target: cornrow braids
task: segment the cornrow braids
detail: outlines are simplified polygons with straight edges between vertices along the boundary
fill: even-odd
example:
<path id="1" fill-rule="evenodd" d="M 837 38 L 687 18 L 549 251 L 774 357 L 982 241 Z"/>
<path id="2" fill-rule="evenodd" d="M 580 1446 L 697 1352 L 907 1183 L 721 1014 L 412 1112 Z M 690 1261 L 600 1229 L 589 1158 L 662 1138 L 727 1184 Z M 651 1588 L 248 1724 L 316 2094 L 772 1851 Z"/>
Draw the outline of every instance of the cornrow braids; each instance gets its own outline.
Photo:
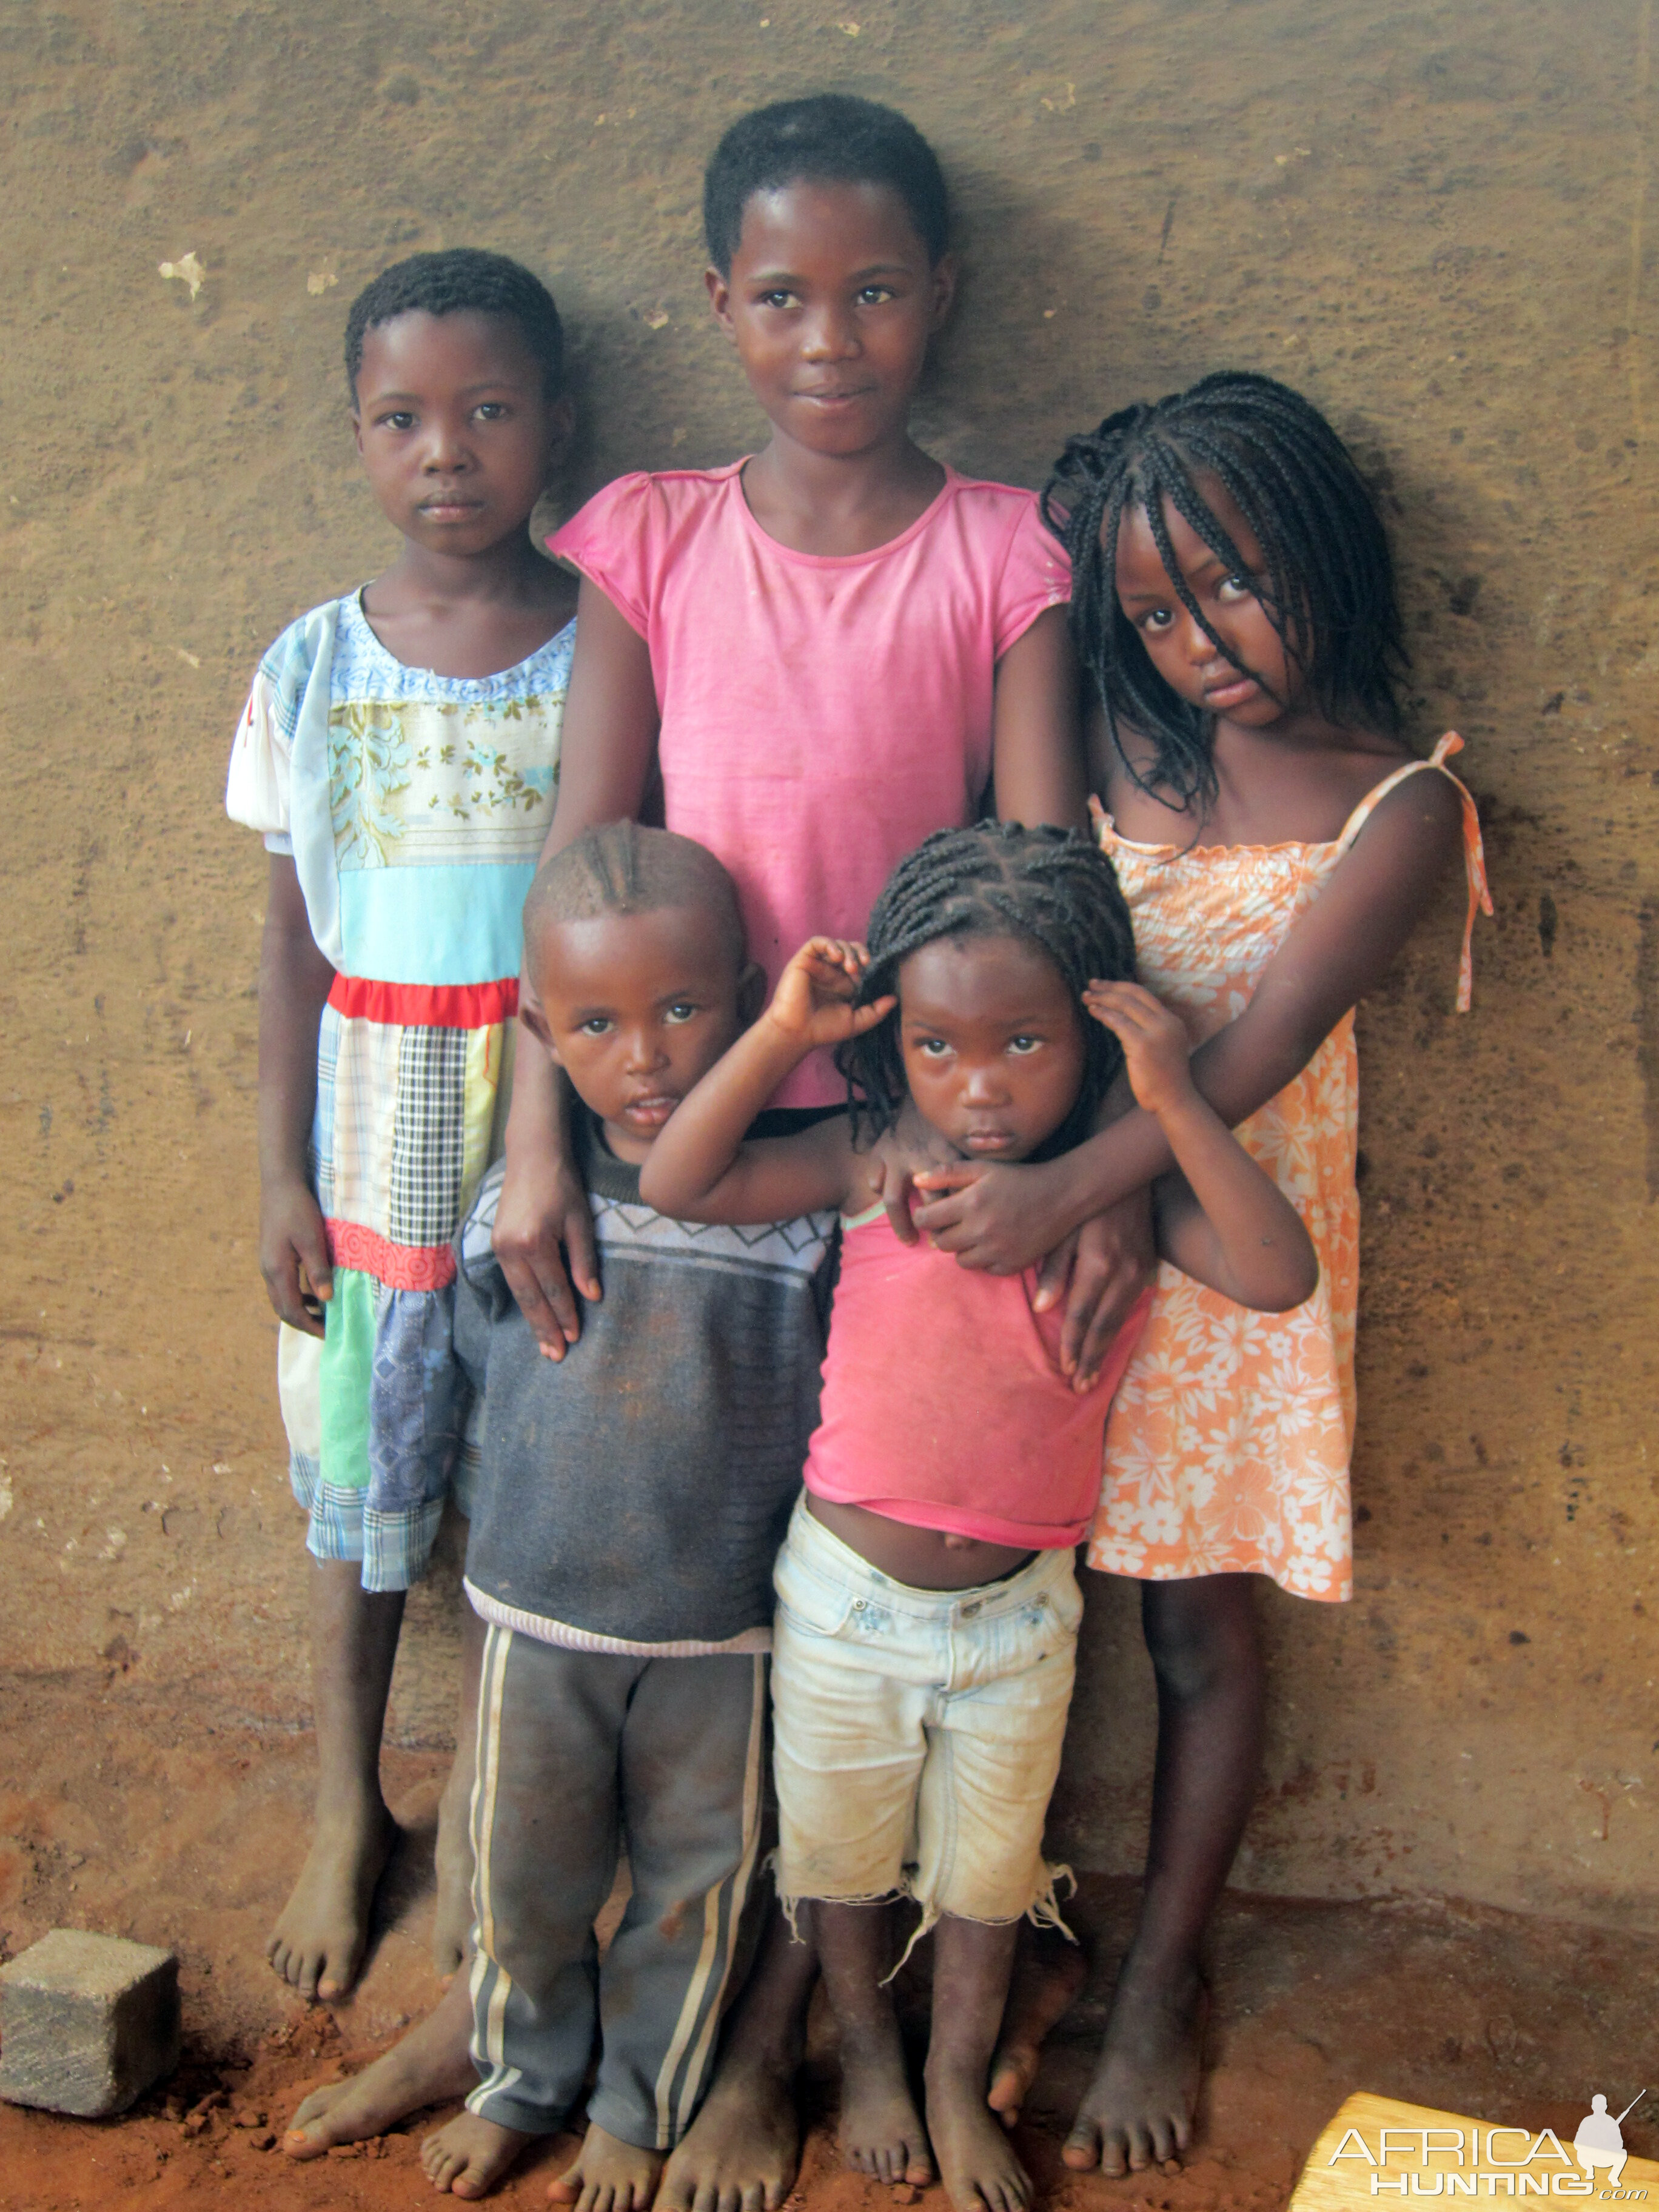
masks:
<path id="1" fill-rule="evenodd" d="M 1152 404 L 1138 404 L 1108 416 L 1094 432 L 1069 439 L 1042 497 L 1044 519 L 1072 556 L 1073 636 L 1097 687 L 1116 753 L 1142 790 L 1167 792 L 1183 808 L 1214 799 L 1213 716 L 1180 699 L 1156 672 L 1139 635 L 1117 603 L 1115 557 L 1125 512 L 1143 510 L 1173 590 L 1219 652 L 1249 675 L 1206 621 L 1181 572 L 1170 542 L 1164 501 L 1231 569 L 1249 573 L 1237 546 L 1197 487 L 1203 474 L 1221 484 L 1261 546 L 1267 572 L 1256 580 L 1261 603 L 1303 672 L 1309 696 L 1327 718 L 1396 733 L 1401 722 L 1396 688 L 1408 665 L 1389 550 L 1377 510 L 1347 447 L 1307 398 L 1266 375 L 1224 370 Z M 1151 740 L 1154 757 L 1145 775 L 1130 761 L 1121 738 L 1121 724 Z"/>
<path id="2" fill-rule="evenodd" d="M 908 118 L 885 105 L 849 94 L 823 94 L 771 104 L 740 117 L 722 136 L 705 173 L 703 209 L 706 239 L 711 262 L 726 276 L 739 242 L 744 209 L 752 196 L 799 182 L 851 182 L 885 185 L 900 198 L 934 265 L 943 257 L 948 242 L 948 198 L 944 175 L 932 147 Z"/>
<path id="3" fill-rule="evenodd" d="M 457 248 L 413 255 L 386 269 L 357 295 L 349 312 L 344 340 L 345 367 L 354 408 L 365 336 L 369 330 L 407 313 L 423 312 L 437 317 L 465 311 L 501 316 L 516 322 L 543 371 L 544 397 L 557 398 L 564 382 L 562 326 L 551 294 L 532 272 L 508 257 L 480 249 Z"/>
<path id="4" fill-rule="evenodd" d="M 690 907 L 719 915 L 727 934 L 735 967 L 741 969 L 745 959 L 745 936 L 735 883 L 717 857 L 696 842 L 659 828 L 642 828 L 631 819 L 596 826 L 539 865 L 523 906 L 523 934 L 527 945 L 550 924 Z"/>
<path id="5" fill-rule="evenodd" d="M 1110 863 L 1092 841 L 1073 830 L 991 823 L 936 832 L 897 865 L 875 903 L 867 928 L 870 963 L 858 993 L 861 1005 L 896 991 L 899 969 L 918 950 L 945 937 L 1012 936 L 1032 944 L 1051 960 L 1079 1003 L 1090 980 L 1133 980 L 1135 964 L 1132 921 Z M 907 1095 L 896 1008 L 872 1030 L 839 1048 L 836 1062 L 848 1079 L 856 1142 L 872 1143 L 895 1123 Z M 1122 1063 L 1121 1046 L 1109 1030 L 1083 1013 L 1086 1052 L 1083 1090 L 1065 1125 L 1042 1146 L 1040 1158 L 1064 1151 L 1080 1139 Z"/>

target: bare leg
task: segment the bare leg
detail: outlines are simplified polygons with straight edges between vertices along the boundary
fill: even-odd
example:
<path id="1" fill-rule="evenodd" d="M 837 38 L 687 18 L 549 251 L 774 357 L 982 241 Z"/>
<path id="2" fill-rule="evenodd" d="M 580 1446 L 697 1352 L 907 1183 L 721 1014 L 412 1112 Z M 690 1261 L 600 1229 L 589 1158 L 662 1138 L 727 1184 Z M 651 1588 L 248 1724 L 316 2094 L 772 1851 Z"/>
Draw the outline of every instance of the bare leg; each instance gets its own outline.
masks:
<path id="1" fill-rule="evenodd" d="M 988 2069 L 1007 1998 L 1019 1923 L 994 1925 L 946 1917 L 936 1929 L 932 2026 L 925 2079 L 927 2126 L 943 2181 L 957 2212 L 1024 2212 L 1032 2194 L 1030 2181 L 986 2100 Z"/>
<path id="2" fill-rule="evenodd" d="M 698 2115 L 664 2169 L 657 2199 L 659 2212 L 777 2212 L 795 2179 L 799 2154 L 799 2129 L 793 2083 L 804 2053 L 805 2021 L 819 1969 L 816 1943 L 811 1939 L 812 1907 L 803 1902 L 796 1915 L 804 1941 L 793 1938 L 781 1909 L 774 1903 L 756 1966 L 729 2018 L 711 2087 Z"/>
<path id="3" fill-rule="evenodd" d="M 461 1681 L 455 1755 L 440 1807 L 435 1858 L 437 1889 L 433 1938 L 433 1958 L 439 1974 L 447 1981 L 471 1956 L 473 1861 L 469 1811 L 475 1774 L 478 1698 L 486 1625 L 463 1598 Z"/>
<path id="4" fill-rule="evenodd" d="M 362 1589 L 359 1562 L 313 1560 L 310 1583 L 311 1661 L 319 1771 L 314 1836 L 304 1866 L 267 1943 L 267 1958 L 276 1972 L 306 1997 L 331 2001 L 346 1995 L 357 1978 L 366 1945 L 370 1904 L 397 1832 L 381 1792 L 379 1769 L 381 1735 L 404 1601 L 403 1592 L 372 1593 Z"/>
<path id="5" fill-rule="evenodd" d="M 1176 2156 L 1188 2145 L 1200 2081 L 1205 1995 L 1199 1956 L 1204 1933 L 1234 1858 L 1258 1786 L 1264 1722 L 1265 1680 L 1250 1575 L 1221 1575 L 1143 1585 L 1143 1625 L 1157 1676 L 1159 1724 L 1147 1867 L 1139 1923 L 1119 1975 L 1100 2061 L 1063 2154 L 1067 2166 L 1117 2175 Z"/>
<path id="6" fill-rule="evenodd" d="M 648 2212 L 664 2164 L 664 2154 L 626 2142 L 590 2121 L 575 2160 L 551 2184 L 547 2192 L 550 2203 L 574 2205 L 579 2212 Z"/>
<path id="7" fill-rule="evenodd" d="M 322 2156 L 331 2146 L 376 2137 L 413 2112 L 465 2097 L 477 2086 L 479 2075 L 469 2053 L 473 2016 L 466 1979 L 457 1976 L 433 2013 L 410 2030 L 395 2046 L 356 2075 L 313 2092 L 302 2101 L 280 2144 L 285 2154 L 301 2160 Z"/>
<path id="8" fill-rule="evenodd" d="M 1057 1929 L 1022 1923 L 1016 1947 L 1012 1980 L 991 2068 L 988 2103 L 1006 2129 L 1014 2127 L 1035 2080 L 1045 2040 L 1081 1991 L 1088 1965 L 1081 1946 Z"/>
<path id="9" fill-rule="evenodd" d="M 466 2200 L 483 2197 L 503 2178 L 521 2152 L 535 2137 L 466 2112 L 423 2140 L 420 2154 L 422 2166 L 437 2193 L 451 2192 Z"/>
<path id="10" fill-rule="evenodd" d="M 891 1964 L 890 1908 L 884 1905 L 850 1905 L 817 1900 L 812 1908 L 824 1981 L 840 2033 L 842 2093 L 840 2142 L 848 2164 L 883 2183 L 925 2185 L 934 2175 L 927 2136 L 909 2093 L 901 2036 L 890 1993 L 880 1985 Z"/>

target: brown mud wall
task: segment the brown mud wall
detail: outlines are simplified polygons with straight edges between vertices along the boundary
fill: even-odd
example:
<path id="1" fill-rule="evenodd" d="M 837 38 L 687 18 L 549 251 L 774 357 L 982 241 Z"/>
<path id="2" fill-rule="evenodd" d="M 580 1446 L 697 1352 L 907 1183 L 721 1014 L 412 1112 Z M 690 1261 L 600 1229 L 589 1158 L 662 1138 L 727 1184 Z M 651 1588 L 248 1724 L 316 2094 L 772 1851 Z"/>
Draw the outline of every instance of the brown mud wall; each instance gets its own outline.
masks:
<path id="1" fill-rule="evenodd" d="M 337 358 L 345 304 L 377 266 L 411 248 L 476 241 L 516 252 L 550 278 L 575 333 L 587 430 L 578 489 L 626 466 L 722 461 L 757 437 L 759 422 L 702 304 L 697 204 L 701 159 L 732 114 L 767 97 L 838 85 L 902 103 L 938 143 L 957 191 L 967 281 L 927 410 L 934 449 L 966 468 L 1036 483 L 1066 430 L 1224 363 L 1272 369 L 1328 408 L 1382 483 L 1406 574 L 1419 735 L 1460 727 L 1486 824 L 1498 917 L 1479 933 L 1474 1014 L 1453 1015 L 1459 912 L 1449 893 L 1363 1022 L 1365 1230 L 1356 1602 L 1324 1608 L 1263 1592 L 1275 1663 L 1269 1774 L 1237 1880 L 1254 1889 L 1324 1896 L 1448 1892 L 1498 1905 L 1659 1929 L 1650 1467 L 1659 1147 L 1659 740 L 1654 736 L 1653 280 L 1649 0 L 1415 0 L 1393 8 L 1311 0 L 824 0 L 337 7 L 106 3 L 13 6 L 0 24 L 1 326 L 4 956 L 0 1670 L 59 1675 L 141 1709 L 286 1733 L 305 1726 L 304 1562 L 274 1406 L 274 1329 L 254 1267 L 255 975 L 264 861 L 220 811 L 228 741 L 258 651 L 295 613 L 374 572 L 388 538 L 354 469 Z M 1064 1825 L 1072 1856 L 1109 1873 L 1139 1860 L 1152 1723 L 1132 1588 L 1097 1584 Z M 395 1697 L 398 1739 L 433 1745 L 449 1726 L 454 1583 L 417 1598 Z M 191 252 L 207 272 L 198 295 L 156 270 Z"/>

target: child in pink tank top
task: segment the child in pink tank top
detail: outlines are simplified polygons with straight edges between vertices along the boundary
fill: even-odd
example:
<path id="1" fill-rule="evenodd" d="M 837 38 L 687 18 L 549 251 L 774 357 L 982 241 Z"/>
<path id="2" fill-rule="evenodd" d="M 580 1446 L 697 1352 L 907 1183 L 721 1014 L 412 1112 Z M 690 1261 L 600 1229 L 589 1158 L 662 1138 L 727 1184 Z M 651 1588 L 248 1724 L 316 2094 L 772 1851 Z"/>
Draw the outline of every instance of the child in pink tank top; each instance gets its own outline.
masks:
<path id="1" fill-rule="evenodd" d="M 1058 1363 L 1059 1318 L 1034 1313 L 1035 1277 L 974 1274 L 927 1245 L 902 1244 L 889 1224 L 870 1147 L 888 1128 L 943 1141 L 959 1159 L 1018 1161 L 1056 1155 L 1080 1139 L 1121 1068 L 1179 1164 L 1156 1194 L 1159 1249 L 1189 1274 L 1248 1306 L 1274 1311 L 1298 1304 L 1314 1289 L 1317 1261 L 1295 1210 L 1195 1092 L 1182 1024 L 1133 982 L 1133 935 L 1110 863 L 1078 833 L 995 824 L 937 832 L 896 868 L 871 915 L 869 945 L 816 937 L 788 963 L 769 1010 L 676 1109 L 641 1172 L 641 1199 L 678 1218 L 742 1224 L 836 1205 L 847 1237 L 804 1493 L 777 1565 L 773 1685 L 781 1898 L 789 1913 L 810 1899 L 823 1972 L 842 2032 L 844 2145 L 850 2161 L 888 2179 L 930 2171 L 927 2143 L 959 2208 L 1027 2202 L 1030 2183 L 984 2099 L 1020 1919 L 1060 1919 L 1042 1838 L 1069 1704 L 1080 1604 L 1072 1557 L 1094 1507 L 1110 1383 L 1127 1364 L 1146 1313 L 1143 1300 L 1106 1358 L 1104 1387 L 1080 1395 Z M 925 2128 L 910 2103 L 892 2005 L 890 1903 L 904 1898 L 921 1908 L 911 1943 L 938 1924 L 937 1992 Z M 840 1047 L 854 1110 L 781 1137 L 744 1140 L 754 1116 L 811 1051 Z"/>

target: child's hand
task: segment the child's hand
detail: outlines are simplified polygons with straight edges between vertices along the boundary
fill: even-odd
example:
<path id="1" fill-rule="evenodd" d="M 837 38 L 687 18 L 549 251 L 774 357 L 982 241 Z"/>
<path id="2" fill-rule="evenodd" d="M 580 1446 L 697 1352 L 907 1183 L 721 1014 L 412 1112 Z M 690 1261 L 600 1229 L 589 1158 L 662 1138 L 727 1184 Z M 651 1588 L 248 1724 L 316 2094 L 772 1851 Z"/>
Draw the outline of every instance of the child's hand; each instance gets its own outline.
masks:
<path id="1" fill-rule="evenodd" d="M 259 1261 L 271 1304 L 280 1320 L 296 1329 L 319 1338 L 325 1334 L 323 1304 L 332 1296 L 332 1271 L 325 1224 L 313 1194 L 304 1182 L 295 1178 L 261 1190 Z"/>
<path id="2" fill-rule="evenodd" d="M 860 1008 L 852 1004 L 869 961 L 867 949 L 861 944 L 819 937 L 812 939 L 791 959 L 780 979 L 766 1018 L 787 1035 L 794 1047 L 809 1048 L 842 1043 L 875 1027 L 897 1003 L 890 994 Z"/>
<path id="3" fill-rule="evenodd" d="M 1188 1066 L 1192 1046 L 1182 1023 L 1150 992 L 1133 983 L 1090 982 L 1082 997 L 1088 1012 L 1116 1036 L 1124 1048 L 1126 1071 L 1138 1106 L 1156 1115 L 1180 1105 L 1194 1091 Z"/>

